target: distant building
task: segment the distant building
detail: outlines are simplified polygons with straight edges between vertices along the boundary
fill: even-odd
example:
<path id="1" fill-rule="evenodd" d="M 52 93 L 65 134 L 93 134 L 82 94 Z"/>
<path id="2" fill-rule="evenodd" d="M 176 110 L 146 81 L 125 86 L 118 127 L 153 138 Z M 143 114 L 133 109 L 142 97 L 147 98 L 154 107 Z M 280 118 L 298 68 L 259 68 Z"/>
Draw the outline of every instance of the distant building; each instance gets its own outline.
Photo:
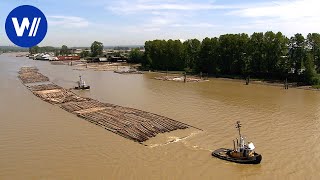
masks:
<path id="1" fill-rule="evenodd" d="M 84 51 L 81 49 L 75 49 L 73 50 L 74 54 L 80 54 Z"/>

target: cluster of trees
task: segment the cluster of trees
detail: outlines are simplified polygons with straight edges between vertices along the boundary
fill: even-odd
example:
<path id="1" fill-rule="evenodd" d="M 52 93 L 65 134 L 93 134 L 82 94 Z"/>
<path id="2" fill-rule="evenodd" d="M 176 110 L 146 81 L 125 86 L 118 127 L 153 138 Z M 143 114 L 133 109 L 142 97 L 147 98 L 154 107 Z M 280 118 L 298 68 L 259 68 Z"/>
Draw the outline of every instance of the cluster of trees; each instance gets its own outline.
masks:
<path id="1" fill-rule="evenodd" d="M 54 52 L 56 56 L 61 55 L 67 55 L 72 54 L 71 48 L 70 50 L 66 45 L 63 45 L 60 49 L 55 47 L 49 46 L 40 47 L 38 46 L 34 46 L 30 48 L 29 49 L 29 53 L 31 54 L 46 53 L 50 52 Z"/>
<path id="2" fill-rule="evenodd" d="M 91 46 L 91 55 L 89 56 L 93 57 L 97 57 L 102 55 L 103 53 L 103 47 L 104 49 L 103 43 L 96 41 L 94 41 Z"/>
<path id="3" fill-rule="evenodd" d="M 135 48 L 131 50 L 129 54 L 128 61 L 130 63 L 141 63 L 143 60 L 143 54 L 144 56 L 143 52 L 140 51 L 140 48 Z"/>
<path id="4" fill-rule="evenodd" d="M 96 41 L 95 41 L 91 44 L 90 51 L 91 49 L 91 53 L 88 48 L 84 49 L 80 54 L 80 56 L 84 58 L 85 57 L 98 57 L 102 55 L 103 53 L 103 47 L 104 49 L 103 43 Z M 74 53 L 65 45 L 63 45 L 60 50 L 60 55 L 68 55 Z"/>
<path id="5" fill-rule="evenodd" d="M 70 49 L 65 45 L 63 45 L 60 50 L 59 52 L 59 56 L 60 55 L 66 56 L 72 53 L 71 50 L 72 49 Z"/>
<path id="6" fill-rule="evenodd" d="M 42 53 L 49 52 L 56 52 L 57 50 L 57 48 L 50 46 L 38 47 L 40 46 L 36 46 L 29 48 L 29 53 L 32 54 Z"/>
<path id="7" fill-rule="evenodd" d="M 179 40 L 159 40 L 147 41 L 145 44 L 145 52 L 141 61 L 142 65 L 146 68 L 157 70 L 184 70 L 196 73 L 202 72 L 214 75 L 233 75 L 245 77 L 249 75 L 253 77 L 273 79 L 281 79 L 289 78 L 290 80 L 299 81 L 309 84 L 319 84 L 320 82 L 317 73 L 320 73 L 320 34 L 316 33 L 309 34 L 306 38 L 301 34 L 296 34 L 289 39 L 280 32 L 276 33 L 270 31 L 265 33 L 254 33 L 250 36 L 247 34 L 227 34 L 212 38 L 204 38 L 201 43 L 198 39 L 192 39 L 182 42 Z"/>
<path id="8" fill-rule="evenodd" d="M 13 52 L 27 52 L 28 50 L 28 49 L 15 46 L 0 46 L 0 53 Z"/>
<path id="9" fill-rule="evenodd" d="M 74 50 L 67 47 L 69 46 L 63 45 L 60 49 L 58 48 L 53 47 L 49 46 L 42 47 L 36 46 L 29 48 L 29 53 L 32 54 L 43 53 L 54 52 L 56 56 L 61 55 L 65 56 L 75 53 L 72 51 Z M 91 53 L 86 49 L 79 55 L 82 57 L 97 57 L 102 55 L 103 53 L 103 47 L 104 49 L 103 43 L 96 41 L 94 41 L 91 45 Z"/>

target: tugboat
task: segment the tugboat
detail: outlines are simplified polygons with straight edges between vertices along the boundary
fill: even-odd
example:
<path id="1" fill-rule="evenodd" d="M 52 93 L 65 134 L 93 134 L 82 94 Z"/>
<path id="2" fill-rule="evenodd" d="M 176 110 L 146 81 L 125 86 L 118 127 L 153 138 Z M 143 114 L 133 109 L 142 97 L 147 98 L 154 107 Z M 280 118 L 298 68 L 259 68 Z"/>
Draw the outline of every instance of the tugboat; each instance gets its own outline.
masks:
<path id="1" fill-rule="evenodd" d="M 80 80 L 77 82 L 78 84 L 79 85 L 74 88 L 77 90 L 83 90 L 90 89 L 90 86 L 86 85 L 85 81 L 83 80 L 82 80 L 81 76 L 79 76 Z"/>
<path id="2" fill-rule="evenodd" d="M 230 149 L 222 148 L 216 150 L 212 152 L 212 156 L 219 158 L 223 160 L 229 161 L 242 164 L 258 164 L 262 161 L 262 156 L 254 151 L 255 147 L 253 143 L 251 142 L 246 143 L 245 140 L 241 134 L 240 130 L 241 126 L 240 121 L 236 121 L 236 128 L 238 129 L 240 138 L 235 140 L 233 140 L 234 149 Z"/>

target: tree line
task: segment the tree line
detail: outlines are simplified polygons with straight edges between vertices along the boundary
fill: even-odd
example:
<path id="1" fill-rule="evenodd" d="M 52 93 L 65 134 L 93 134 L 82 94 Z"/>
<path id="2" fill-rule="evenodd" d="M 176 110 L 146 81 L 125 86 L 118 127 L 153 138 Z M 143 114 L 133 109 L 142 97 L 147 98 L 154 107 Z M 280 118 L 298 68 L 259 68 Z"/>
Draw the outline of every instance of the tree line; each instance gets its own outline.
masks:
<path id="1" fill-rule="evenodd" d="M 15 52 L 24 52 L 28 51 L 28 49 L 15 46 L 0 46 L 0 53 Z"/>
<path id="2" fill-rule="evenodd" d="M 66 56 L 72 54 L 74 54 L 73 49 L 68 48 L 68 46 L 64 45 L 63 44 L 61 48 L 57 48 L 50 46 L 46 46 L 42 47 L 36 46 L 29 48 L 29 53 L 32 54 L 44 53 L 53 52 L 55 53 L 55 56 L 60 56 L 58 55 Z M 81 57 L 97 57 L 102 55 L 103 53 L 103 47 L 104 49 L 103 43 L 96 41 L 94 41 L 91 45 L 90 49 L 90 53 L 88 48 L 84 49 L 80 54 Z"/>
<path id="3" fill-rule="evenodd" d="M 44 53 L 49 52 L 56 52 L 58 49 L 54 47 L 50 46 L 38 47 L 40 46 L 34 46 L 29 48 L 29 53 L 32 54 Z"/>
<path id="4" fill-rule="evenodd" d="M 269 31 L 265 33 L 254 33 L 250 36 L 244 33 L 240 34 L 227 34 L 212 38 L 206 38 L 201 41 L 197 39 L 192 39 L 182 42 L 179 40 L 155 40 L 145 42 L 145 52 L 141 60 L 143 67 L 147 69 L 160 70 L 171 70 L 186 71 L 196 73 L 206 73 L 218 76 L 240 76 L 245 77 L 249 76 L 259 78 L 283 80 L 287 78 L 292 81 L 297 81 L 306 84 L 319 84 L 320 82 L 318 75 L 320 72 L 320 33 L 309 33 L 306 38 L 301 34 L 298 33 L 289 38 L 284 35 L 280 32 L 276 33 Z"/>

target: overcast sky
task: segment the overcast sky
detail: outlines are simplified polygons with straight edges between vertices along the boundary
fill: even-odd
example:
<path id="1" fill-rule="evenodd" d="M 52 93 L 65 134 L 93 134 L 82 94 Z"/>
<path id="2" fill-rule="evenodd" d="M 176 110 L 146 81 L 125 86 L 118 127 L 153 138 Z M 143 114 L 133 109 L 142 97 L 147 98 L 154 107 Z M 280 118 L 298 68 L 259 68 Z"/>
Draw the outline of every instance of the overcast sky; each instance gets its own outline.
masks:
<path id="1" fill-rule="evenodd" d="M 106 45 L 143 45 L 146 40 L 161 39 L 183 39 L 213 37 L 228 33 L 246 33 L 250 34 L 254 32 L 279 31 L 283 32 L 285 35 L 290 36 L 298 32 L 305 35 L 310 32 L 320 32 L 320 0 L 277 0 L 273 1 L 265 0 L 0 0 L 0 20 L 1 24 L 0 35 L 0 45 L 12 45 L 6 35 L 5 30 L 5 20 L 10 11 L 18 6 L 27 4 L 35 6 L 42 10 L 48 19 L 49 25 L 48 34 L 40 46 L 50 45 L 53 46 L 60 46 L 64 44 L 70 46 L 88 46 L 95 40 L 102 42 Z"/>

